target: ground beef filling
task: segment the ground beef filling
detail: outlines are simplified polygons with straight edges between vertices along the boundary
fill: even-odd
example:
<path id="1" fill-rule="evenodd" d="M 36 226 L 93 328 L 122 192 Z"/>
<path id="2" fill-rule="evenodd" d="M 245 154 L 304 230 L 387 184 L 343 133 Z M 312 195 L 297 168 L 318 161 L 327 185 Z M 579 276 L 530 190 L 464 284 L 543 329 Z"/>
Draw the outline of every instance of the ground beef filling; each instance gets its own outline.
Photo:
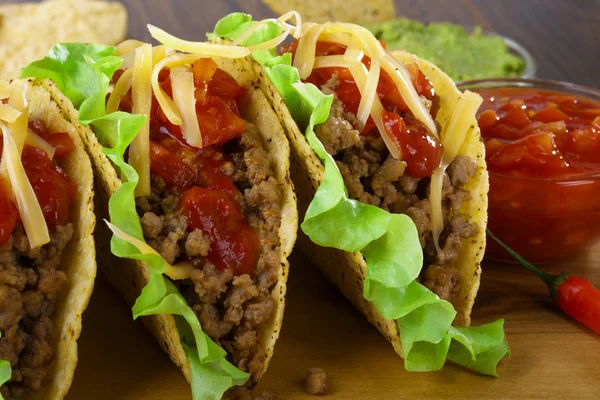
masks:
<path id="1" fill-rule="evenodd" d="M 12 376 L 9 382 L 0 389 L 4 398 L 18 398 L 29 392 L 35 391 L 47 383 L 51 365 L 54 359 L 53 337 L 53 323 L 56 313 L 56 300 L 66 280 L 66 276 L 59 266 L 63 250 L 72 237 L 74 230 L 72 224 L 57 226 L 54 232 L 50 233 L 51 241 L 45 245 L 31 250 L 22 224 L 18 223 L 12 235 L 6 243 L 0 247 L 0 330 L 2 334 L 0 341 L 0 359 L 9 361 L 12 368 Z"/>
<path id="2" fill-rule="evenodd" d="M 252 276 L 246 274 L 235 277 L 231 269 L 219 270 L 206 259 L 210 246 L 210 239 L 199 229 L 188 232 L 188 219 L 177 210 L 180 195 L 167 187 L 162 179 L 153 175 L 151 182 L 152 192 L 150 197 L 138 199 L 137 204 L 145 237 L 149 245 L 159 252 L 167 262 L 173 264 L 183 258 L 189 258 L 194 268 L 191 274 L 191 279 L 179 282 L 181 291 L 200 320 L 203 330 L 227 351 L 229 359 L 241 369 L 257 376 L 262 370 L 265 358 L 264 350 L 259 346 L 256 328 L 269 319 L 275 306 L 271 292 L 277 281 L 280 264 L 280 244 L 278 231 L 281 221 L 280 190 L 274 177 L 270 159 L 263 147 L 257 128 L 248 122 L 243 137 L 228 142 L 223 148 L 228 160 L 221 165 L 221 170 L 232 179 L 240 193 L 238 201 L 251 228 L 259 234 L 261 249 L 256 267 Z"/>
<path id="3" fill-rule="evenodd" d="M 338 83 L 335 76 L 322 87 L 324 93 L 334 95 L 333 105 L 328 120 L 316 128 L 316 134 L 328 152 L 333 156 L 342 175 L 349 194 L 353 199 L 382 208 L 390 212 L 407 214 L 414 222 L 418 230 L 421 245 L 424 250 L 424 269 L 420 278 L 423 284 L 443 299 L 451 301 L 460 288 L 460 281 L 457 269 L 454 265 L 459 253 L 463 239 L 474 236 L 479 230 L 478 224 L 468 222 L 468 217 L 457 212 L 462 203 L 470 198 L 470 193 L 462 188 L 478 170 L 474 160 L 466 156 L 458 156 L 448 168 L 443 185 L 443 206 L 445 226 L 440 238 L 441 252 L 437 253 L 433 241 L 428 195 L 430 178 L 416 179 L 405 174 L 406 163 L 395 159 L 391 156 L 382 138 L 376 130 L 366 135 L 361 135 L 357 129 L 356 118 L 344 110 L 341 101 L 336 98 L 333 90 Z"/>

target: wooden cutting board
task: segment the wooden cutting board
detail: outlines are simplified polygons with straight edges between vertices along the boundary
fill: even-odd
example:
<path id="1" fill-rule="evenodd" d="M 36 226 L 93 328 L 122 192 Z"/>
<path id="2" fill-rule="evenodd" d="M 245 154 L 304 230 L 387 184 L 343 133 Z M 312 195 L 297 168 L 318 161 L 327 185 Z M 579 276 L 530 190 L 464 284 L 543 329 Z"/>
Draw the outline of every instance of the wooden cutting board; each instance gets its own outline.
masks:
<path id="1" fill-rule="evenodd" d="M 330 391 L 328 399 L 600 399 L 600 337 L 563 315 L 550 299 L 543 284 L 518 265 L 484 262 L 482 285 L 476 302 L 473 323 L 480 325 L 503 317 L 513 357 L 503 360 L 498 368 L 500 379 L 481 376 L 448 363 L 441 371 L 429 373 L 409 373 L 404 370 L 402 361 L 394 352 L 391 346 L 320 274 L 298 250 L 292 256 L 286 310 L 282 333 L 276 347 L 274 357 L 259 389 L 273 388 L 282 399 L 315 399 L 303 390 L 303 378 L 307 368 L 320 367 L 327 372 Z M 80 340 L 79 364 L 68 400 L 86 399 L 91 400 L 121 399 L 128 400 L 191 400 L 190 388 L 183 377 L 139 321 L 132 321 L 130 311 L 100 273 L 95 291 L 84 317 L 83 333 Z M 600 246 L 572 262 L 544 267 L 549 272 L 569 271 L 585 277 L 600 287 Z"/>

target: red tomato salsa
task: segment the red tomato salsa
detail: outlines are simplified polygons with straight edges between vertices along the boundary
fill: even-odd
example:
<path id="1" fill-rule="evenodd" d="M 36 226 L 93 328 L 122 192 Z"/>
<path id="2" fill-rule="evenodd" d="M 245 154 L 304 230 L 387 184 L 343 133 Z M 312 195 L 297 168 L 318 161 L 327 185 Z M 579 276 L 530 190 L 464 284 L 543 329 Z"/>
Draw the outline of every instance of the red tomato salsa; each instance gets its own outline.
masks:
<path id="1" fill-rule="evenodd" d="M 209 237 L 210 247 L 207 259 L 219 269 L 231 268 L 235 275 L 252 274 L 257 262 L 260 249 L 259 236 L 249 225 L 240 206 L 242 195 L 231 179 L 221 171 L 221 165 L 230 158 L 222 147 L 233 138 L 240 137 L 245 131 L 245 122 L 240 115 L 239 106 L 245 90 L 229 74 L 218 68 L 213 59 L 199 59 L 192 67 L 195 89 L 196 111 L 204 147 L 200 149 L 188 144 L 183 137 L 180 127 L 170 123 L 154 97 L 150 121 L 150 173 L 160 176 L 170 189 L 181 195 L 178 204 L 181 213 L 187 217 L 189 232 L 199 229 Z M 159 76 L 160 86 L 172 97 L 169 69 L 163 69 Z M 131 91 L 121 100 L 121 109 L 131 111 Z"/>
<path id="2" fill-rule="evenodd" d="M 490 171 L 518 176 L 560 178 L 600 173 L 600 104 L 591 100 L 561 93 L 537 89 L 511 88 L 502 89 L 488 89 L 477 91 L 484 99 L 478 117 L 478 121 L 486 147 L 488 167 Z"/>
<path id="3" fill-rule="evenodd" d="M 490 229 L 502 240 L 526 258 L 534 262 L 544 262 L 563 259 L 580 251 L 592 242 L 600 233 L 600 204 L 597 200 L 600 194 L 600 102 L 566 93 L 530 88 L 497 88 L 476 90 L 485 99 L 478 113 L 478 121 L 486 148 L 486 159 L 490 173 L 489 218 Z M 507 254 L 490 240 L 489 254 L 503 259 Z"/>
<path id="4" fill-rule="evenodd" d="M 77 191 L 77 187 L 67 176 L 56 161 L 75 150 L 74 145 L 67 132 L 49 133 L 44 122 L 37 120 L 29 120 L 29 129 L 46 141 L 55 148 L 54 160 L 50 160 L 46 152 L 41 149 L 27 145 L 23 148 L 21 160 L 41 208 L 50 231 L 58 225 L 67 224 L 70 220 L 70 208 Z M 0 245 L 4 244 L 10 237 L 20 217 L 13 199 L 7 196 L 6 182 L 0 182 Z M 3 150 L 3 141 L 0 141 L 0 155 Z"/>
<path id="5" fill-rule="evenodd" d="M 383 118 L 385 128 L 391 136 L 395 138 L 402 152 L 402 158 L 407 164 L 406 174 L 416 178 L 430 177 L 434 170 L 439 166 L 442 153 L 442 147 L 438 140 L 430 135 L 424 125 L 413 117 L 390 76 L 382 69 L 377 88 L 377 95 L 386 110 Z M 336 95 L 342 103 L 345 110 L 356 115 L 361 101 L 361 95 L 351 73 L 347 68 L 315 68 L 306 81 L 320 88 L 336 74 L 339 84 L 335 90 Z M 434 93 L 432 85 L 415 63 L 407 66 L 413 84 L 418 94 L 431 102 L 434 98 Z M 341 55 L 346 51 L 346 46 L 332 42 L 317 41 L 316 56 Z M 364 127 L 354 127 L 360 130 L 363 135 L 379 134 L 373 120 L 370 116 Z M 298 44 L 297 40 L 281 49 L 280 53 L 291 52 L 294 57 Z M 369 68 L 370 60 L 367 56 L 362 61 Z"/>

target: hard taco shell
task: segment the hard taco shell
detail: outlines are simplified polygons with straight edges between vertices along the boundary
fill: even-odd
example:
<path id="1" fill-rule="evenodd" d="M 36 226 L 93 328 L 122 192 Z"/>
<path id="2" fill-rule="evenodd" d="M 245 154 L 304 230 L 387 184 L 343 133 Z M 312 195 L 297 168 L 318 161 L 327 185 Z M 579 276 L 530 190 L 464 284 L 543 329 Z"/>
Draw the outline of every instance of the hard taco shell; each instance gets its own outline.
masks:
<path id="1" fill-rule="evenodd" d="M 265 148 L 272 157 L 274 172 L 282 194 L 281 225 L 279 231 L 281 243 L 280 247 L 282 264 L 277 283 L 272 293 L 275 303 L 275 308 L 271 319 L 258 327 L 258 338 L 266 355 L 265 363 L 262 371 L 250 384 L 256 384 L 268 367 L 282 324 L 289 264 L 287 260 L 295 243 L 298 217 L 295 196 L 289 173 L 289 145 L 280 122 L 262 92 L 256 88 L 257 83 L 252 67 L 253 61 L 247 58 L 235 60 L 227 59 L 214 59 L 220 68 L 232 75 L 241 86 L 247 89 L 244 107 L 240 110 L 243 118 L 253 123 L 259 128 Z M 132 307 L 144 286 L 149 282 L 150 277 L 147 266 L 141 262 L 112 256 L 110 249 L 110 239 L 112 235 L 106 224 L 100 223 L 96 233 L 96 239 L 99 250 L 99 265 L 111 283 Z M 91 158 L 95 172 L 97 193 L 96 199 L 98 218 L 108 219 L 108 199 L 114 194 L 121 184 L 121 180 L 109 159 L 102 152 L 102 146 L 89 128 L 78 125 L 79 133 Z M 190 381 L 190 370 L 188 360 L 181 344 L 174 316 L 161 314 L 143 317 L 144 323 L 158 341 L 161 347 Z M 69 104 L 65 109 L 72 121 L 77 121 L 78 112 Z M 55 87 L 48 87 L 54 95 L 60 95 L 59 90 Z"/>
<path id="2" fill-rule="evenodd" d="M 471 192 L 472 198 L 464 202 L 460 211 L 469 216 L 471 222 L 476 222 L 479 226 L 479 232 L 475 237 L 464 239 L 457 266 L 460 276 L 461 286 L 459 299 L 454 303 L 457 313 L 454 323 L 467 326 L 470 324 L 470 314 L 479 285 L 481 272 L 480 263 L 483 257 L 485 246 L 485 229 L 487 222 L 487 206 L 488 176 L 485 161 L 485 151 L 475 116 L 470 117 L 475 128 L 470 130 L 458 155 L 468 155 L 477 162 L 478 170 L 465 189 Z M 298 242 L 300 248 L 331 282 L 335 284 L 342 293 L 382 334 L 391 343 L 398 354 L 403 357 L 398 327 L 395 321 L 385 319 L 363 296 L 363 286 L 367 271 L 366 261 L 360 252 L 348 252 L 316 245 L 303 233 L 299 231 Z M 323 179 L 324 171 L 323 165 L 308 143 L 292 117 L 283 99 L 271 83 L 260 85 L 273 107 L 283 122 L 292 149 L 291 176 L 297 191 L 299 213 L 302 222 L 305 213 Z M 456 103 L 462 94 L 451 79 L 436 66 L 411 54 L 397 51 L 394 56 L 403 63 L 408 64 L 415 61 L 433 85 L 439 98 L 439 110 L 435 120 L 440 124 L 442 137 L 447 134 L 446 128 L 454 111 Z M 260 66 L 254 66 L 263 83 L 268 81 Z"/>
<path id="3" fill-rule="evenodd" d="M 27 399 L 59 400 L 64 398 L 70 388 L 78 359 L 77 343 L 82 327 L 82 315 L 87 306 L 92 293 L 96 274 L 96 254 L 93 234 L 95 226 L 93 176 L 90 160 L 86 153 L 77 128 L 70 121 L 70 115 L 65 111 L 72 103 L 60 93 L 52 93 L 47 89 L 55 86 L 51 81 L 34 82 L 30 80 L 14 80 L 10 82 L 17 85 L 24 91 L 29 105 L 30 118 L 44 121 L 51 132 L 67 132 L 75 145 L 75 150 L 66 157 L 61 165 L 70 179 L 79 187 L 72 209 L 71 219 L 74 226 L 74 235 L 64 251 L 61 262 L 62 269 L 67 275 L 66 285 L 57 301 L 57 309 L 54 321 L 54 339 L 55 358 L 51 371 L 50 382 L 37 392 L 27 396 Z"/>

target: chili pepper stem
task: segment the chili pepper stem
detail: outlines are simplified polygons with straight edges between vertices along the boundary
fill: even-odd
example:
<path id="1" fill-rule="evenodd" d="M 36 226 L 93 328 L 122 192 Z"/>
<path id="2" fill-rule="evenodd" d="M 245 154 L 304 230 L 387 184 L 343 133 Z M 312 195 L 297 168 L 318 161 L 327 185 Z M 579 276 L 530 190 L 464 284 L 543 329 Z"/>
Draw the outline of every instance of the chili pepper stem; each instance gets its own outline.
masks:
<path id="1" fill-rule="evenodd" d="M 487 234 L 493 239 L 513 257 L 531 272 L 540 278 L 545 283 L 549 290 L 552 298 L 555 300 L 557 299 L 557 291 L 559 286 L 568 279 L 569 275 L 564 273 L 558 274 L 549 274 L 542 271 L 526 260 L 501 241 L 488 229 L 486 229 Z"/>

